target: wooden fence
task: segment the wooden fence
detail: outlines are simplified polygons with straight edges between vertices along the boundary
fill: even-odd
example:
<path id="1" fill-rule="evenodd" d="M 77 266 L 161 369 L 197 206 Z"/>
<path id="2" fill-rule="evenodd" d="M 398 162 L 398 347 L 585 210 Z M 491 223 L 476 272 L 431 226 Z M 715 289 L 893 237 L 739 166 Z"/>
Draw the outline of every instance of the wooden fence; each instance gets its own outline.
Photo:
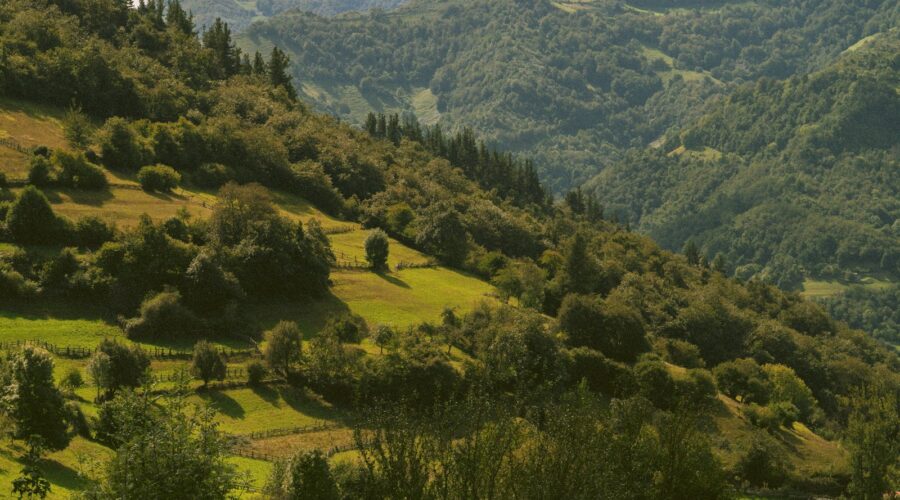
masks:
<path id="1" fill-rule="evenodd" d="M 257 440 L 299 434 L 304 434 L 323 431 L 341 427 L 336 423 L 323 420 L 313 424 L 288 428 L 277 428 L 237 435 L 238 438 L 244 438 L 252 440 Z"/>
<path id="2" fill-rule="evenodd" d="M 10 148 L 18 152 L 23 153 L 29 153 L 30 151 L 29 149 L 23 146 L 17 142 L 9 138 L 0 138 L 0 145 Z"/>
<path id="3" fill-rule="evenodd" d="M 59 357 L 74 359 L 83 359 L 92 356 L 98 347 L 70 346 L 62 346 L 39 340 L 20 340 L 14 341 L 0 342 L 0 351 L 18 350 L 27 345 L 39 347 Z M 160 347 L 143 348 L 148 356 L 154 359 L 192 359 L 194 350 L 184 350 Z M 254 349 L 238 349 L 224 348 L 219 351 L 229 358 L 252 357 L 257 355 L 258 351 Z"/>
<path id="4" fill-rule="evenodd" d="M 230 451 L 232 455 L 250 459 L 272 462 L 276 462 L 280 460 L 284 460 L 288 457 L 274 455 L 255 451 L 243 448 L 234 448 Z M 355 444 L 348 444 L 346 445 L 337 445 L 322 451 L 329 458 L 339 453 L 356 449 Z"/>

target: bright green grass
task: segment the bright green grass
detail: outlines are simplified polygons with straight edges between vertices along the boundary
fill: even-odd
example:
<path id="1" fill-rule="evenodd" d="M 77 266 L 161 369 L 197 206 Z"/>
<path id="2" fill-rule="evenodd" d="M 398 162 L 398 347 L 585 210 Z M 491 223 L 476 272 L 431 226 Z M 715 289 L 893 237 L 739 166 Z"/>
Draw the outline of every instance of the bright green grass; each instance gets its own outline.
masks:
<path id="1" fill-rule="evenodd" d="M 871 277 L 867 277 L 862 279 L 859 283 L 846 283 L 836 280 L 827 281 L 823 280 L 808 279 L 804 281 L 802 296 L 809 298 L 820 298 L 829 297 L 846 290 L 852 286 L 862 286 L 869 289 L 880 290 L 892 286 L 891 282 Z"/>
<path id="2" fill-rule="evenodd" d="M 85 488 L 87 484 L 83 473 L 90 472 L 95 466 L 97 460 L 111 457 L 111 451 L 103 446 L 80 437 L 76 437 L 65 450 L 51 453 L 45 457 L 41 467 L 46 477 L 51 482 L 51 492 L 48 498 L 53 499 L 59 499 L 70 498 L 72 494 Z M 6 442 L 0 445 L 0 498 L 13 498 L 5 496 L 10 493 L 12 480 L 19 475 L 22 465 L 18 460 L 22 453 L 23 447 L 22 443 L 17 441 L 12 443 Z"/>
<path id="3" fill-rule="evenodd" d="M 271 329 L 279 320 L 295 321 L 303 332 L 306 338 L 310 338 L 323 328 L 329 317 L 350 312 L 361 315 L 370 325 L 390 324 L 396 327 L 404 327 L 423 322 L 436 322 L 445 307 L 457 308 L 457 314 L 463 314 L 479 302 L 492 297 L 496 290 L 487 283 L 460 272 L 438 267 L 430 268 L 407 269 L 380 274 L 359 270 L 337 270 L 332 272 L 332 295 L 320 300 L 270 303 L 246 306 L 245 313 L 254 320 L 259 331 Z"/>
<path id="4" fill-rule="evenodd" d="M 371 231 L 357 230 L 350 232 L 334 234 L 329 236 L 334 252 L 339 261 L 357 262 L 361 264 L 366 264 L 365 241 Z M 424 264 L 430 260 L 427 256 L 402 244 L 394 239 L 390 239 L 388 263 L 391 268 L 395 268 L 400 262 L 415 264 Z"/>
<path id="5" fill-rule="evenodd" d="M 437 320 L 444 307 L 457 307 L 462 314 L 494 292 L 494 288 L 482 281 L 462 273 L 443 268 L 422 268 L 418 269 L 406 269 L 385 274 L 354 271 L 340 271 L 333 274 L 334 285 L 333 294 L 349 306 L 350 310 L 360 315 L 372 324 L 391 324 L 397 326 L 404 326 L 420 322 Z"/>
<path id="6" fill-rule="evenodd" d="M 273 464 L 269 462 L 234 456 L 227 459 L 228 462 L 236 466 L 239 473 L 247 474 L 251 487 L 256 491 L 262 490 L 272 470 Z"/>
<path id="7" fill-rule="evenodd" d="M 232 434 L 245 434 L 259 431 L 309 426 L 328 420 L 332 420 L 342 417 L 338 412 L 326 404 L 318 401 L 295 389 L 277 386 L 266 386 L 255 388 L 245 388 L 221 391 L 204 391 L 191 396 L 191 400 L 207 402 L 218 412 L 216 417 L 222 431 Z"/>
<path id="8" fill-rule="evenodd" d="M 0 342 L 11 342 L 33 340 L 39 340 L 59 345 L 86 347 L 96 346 L 103 338 L 124 338 L 120 327 L 110 323 L 90 308 L 41 300 L 33 303 L 4 304 L 0 310 Z"/>

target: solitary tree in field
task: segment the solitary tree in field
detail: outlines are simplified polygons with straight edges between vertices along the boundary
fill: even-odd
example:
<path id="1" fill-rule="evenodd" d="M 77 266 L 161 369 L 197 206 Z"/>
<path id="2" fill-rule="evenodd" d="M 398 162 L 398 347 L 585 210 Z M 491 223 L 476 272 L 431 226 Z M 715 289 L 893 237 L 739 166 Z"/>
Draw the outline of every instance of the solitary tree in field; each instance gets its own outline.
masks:
<path id="1" fill-rule="evenodd" d="M 264 356 L 270 369 L 285 378 L 289 376 L 293 370 L 302 360 L 302 333 L 296 323 L 285 321 L 281 321 L 265 335 L 266 343 L 264 351 Z"/>
<path id="2" fill-rule="evenodd" d="M 366 258 L 372 268 L 376 270 L 382 270 L 386 268 L 389 251 L 389 243 L 387 235 L 382 230 L 378 229 L 369 234 L 365 242 Z"/>
<path id="3" fill-rule="evenodd" d="M 223 354 L 219 351 L 207 341 L 199 341 L 194 348 L 191 368 L 191 372 L 194 377 L 203 381 L 205 388 L 210 380 L 224 380 L 227 372 L 227 366 Z"/>
<path id="4" fill-rule="evenodd" d="M 383 354 L 384 347 L 392 341 L 394 337 L 394 330 L 390 326 L 386 325 L 380 325 L 377 329 L 374 337 L 374 341 L 376 345 L 380 347 L 380 353 Z"/>
<path id="5" fill-rule="evenodd" d="M 39 436 L 48 448 L 56 450 L 65 448 L 70 440 L 64 400 L 54 382 L 53 373 L 54 363 L 49 354 L 41 349 L 27 346 L 14 355 L 3 378 L 2 401 L 3 410 L 15 424 L 15 436 L 22 439 Z"/>
<path id="6" fill-rule="evenodd" d="M 80 107 L 72 106 L 67 111 L 63 123 L 65 136 L 70 146 L 77 150 L 85 150 L 90 145 L 93 132 L 93 127 L 88 117 L 81 111 Z"/>

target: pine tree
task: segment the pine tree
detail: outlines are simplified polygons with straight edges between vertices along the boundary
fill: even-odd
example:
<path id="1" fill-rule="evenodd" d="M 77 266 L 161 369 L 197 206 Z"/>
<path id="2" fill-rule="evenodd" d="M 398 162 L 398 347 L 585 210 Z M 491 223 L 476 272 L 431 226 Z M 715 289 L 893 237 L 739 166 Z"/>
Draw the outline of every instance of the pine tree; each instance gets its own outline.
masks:
<path id="1" fill-rule="evenodd" d="M 292 78 L 289 73 L 290 58 L 284 52 L 277 47 L 273 47 L 268 66 L 268 72 L 270 83 L 274 86 L 284 88 L 292 100 L 296 100 L 297 96 L 292 83 Z"/>
<path id="2" fill-rule="evenodd" d="M 267 66 L 263 56 L 259 51 L 256 51 L 254 58 L 252 72 L 253 76 L 265 76 L 267 73 Z"/>
<path id="3" fill-rule="evenodd" d="M 240 68 L 240 50 L 236 48 L 231 38 L 231 33 L 227 23 L 223 22 L 220 18 L 217 17 L 212 27 L 203 34 L 203 46 L 213 51 L 214 58 L 213 73 L 216 78 L 221 79 L 225 79 L 238 73 Z"/>
<path id="4" fill-rule="evenodd" d="M 194 26 L 192 14 L 188 14 L 182 7 L 179 0 L 169 0 L 166 16 L 166 25 L 171 28 L 172 27 L 176 28 L 179 32 L 189 36 L 194 36 Z"/>
<path id="5" fill-rule="evenodd" d="M 375 137 L 377 133 L 377 117 L 373 112 L 369 112 L 367 116 L 365 125 L 365 129 L 371 137 Z"/>
<path id="6" fill-rule="evenodd" d="M 688 240 L 685 245 L 683 249 L 683 253 L 686 257 L 690 265 L 695 266 L 699 264 L 700 260 L 700 255 L 699 250 L 697 246 L 693 240 Z"/>

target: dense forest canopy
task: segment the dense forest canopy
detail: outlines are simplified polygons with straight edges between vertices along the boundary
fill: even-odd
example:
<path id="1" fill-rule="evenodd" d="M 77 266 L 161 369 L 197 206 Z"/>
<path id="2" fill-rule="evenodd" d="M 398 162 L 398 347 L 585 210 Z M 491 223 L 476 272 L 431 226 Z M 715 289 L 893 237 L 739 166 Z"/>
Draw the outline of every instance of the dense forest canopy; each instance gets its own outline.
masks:
<path id="1" fill-rule="evenodd" d="M 853 281 L 855 275 L 877 275 L 896 281 L 900 267 L 900 221 L 900 176 L 900 93 L 900 38 L 895 30 L 850 53 L 821 71 L 780 81 L 766 79 L 737 88 L 733 94 L 710 105 L 704 117 L 670 136 L 662 148 L 634 150 L 586 185 L 604 202 L 608 211 L 635 225 L 669 248 L 680 248 L 691 239 L 710 260 L 720 253 L 730 271 L 745 279 L 761 276 L 788 289 L 799 287 L 805 275 Z"/>
<path id="2" fill-rule="evenodd" d="M 242 35 L 242 47 L 267 47 L 274 43 L 287 48 L 294 62 L 294 76 L 317 107 L 361 124 L 369 108 L 411 111 L 450 126 L 471 126 L 497 145 L 533 155 L 542 177 L 556 193 L 575 187 L 620 156 L 624 148 L 648 145 L 668 129 L 695 117 L 705 98 L 725 92 L 730 84 L 764 77 L 781 78 L 818 69 L 860 39 L 896 24 L 900 14 L 896 2 L 793 1 L 783 2 L 721 2 L 720 8 L 708 10 L 673 10 L 659 15 L 630 9 L 620 2 L 554 3 L 548 1 L 510 2 L 480 2 L 457 0 L 446 2 L 413 2 L 394 11 L 324 18 L 295 10 L 253 25 Z"/>

